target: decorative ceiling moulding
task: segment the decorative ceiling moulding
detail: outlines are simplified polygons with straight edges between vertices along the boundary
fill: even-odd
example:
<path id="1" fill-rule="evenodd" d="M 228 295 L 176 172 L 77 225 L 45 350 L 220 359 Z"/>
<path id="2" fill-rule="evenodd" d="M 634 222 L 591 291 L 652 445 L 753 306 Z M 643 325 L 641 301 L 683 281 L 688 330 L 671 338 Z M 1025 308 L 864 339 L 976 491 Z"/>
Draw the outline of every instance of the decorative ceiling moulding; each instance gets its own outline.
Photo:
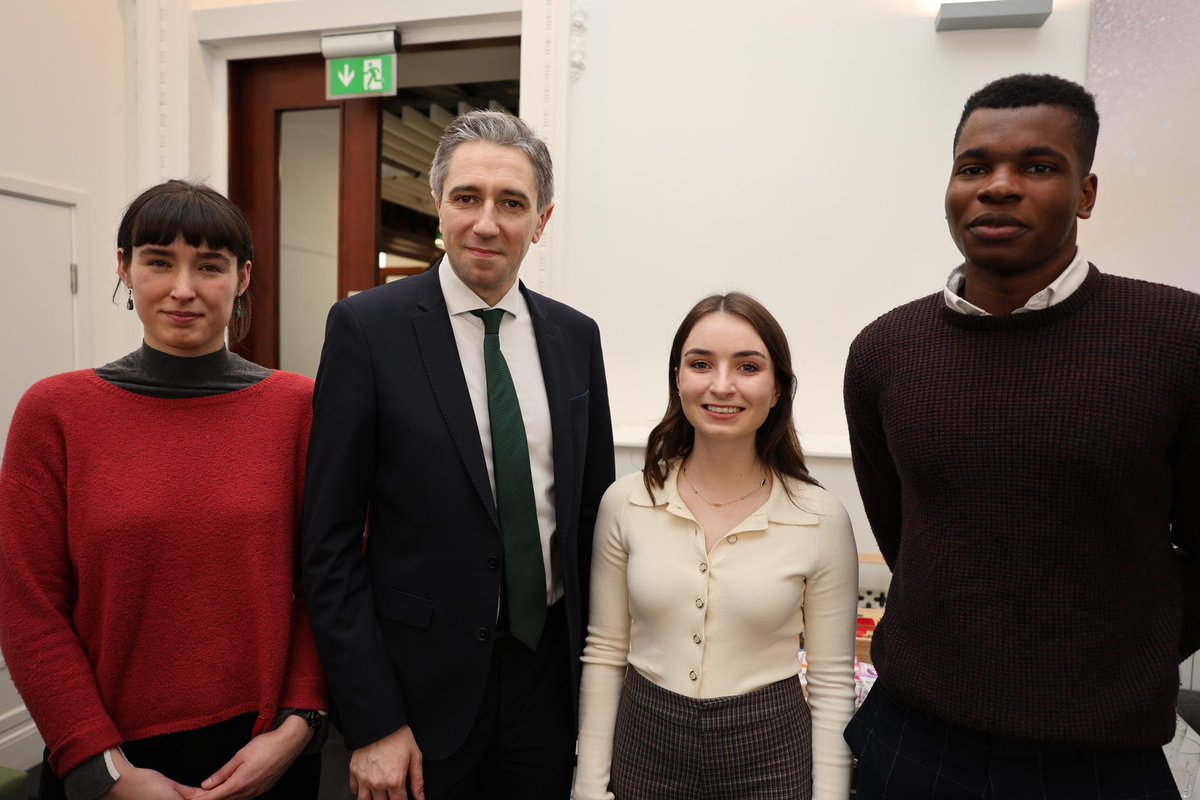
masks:
<path id="1" fill-rule="evenodd" d="M 190 68 L 187 45 L 187 9 L 184 0 L 136 0 L 133 9 L 132 69 L 133 77 L 126 95 L 134 116 L 132 175 L 135 188 L 149 186 L 170 178 L 183 177 L 189 173 L 189 123 L 187 103 Z"/>
<path id="2" fill-rule="evenodd" d="M 520 114 L 547 143 L 554 160 L 555 196 L 559 200 L 568 196 L 570 183 L 568 171 L 568 112 L 571 75 L 572 0 L 524 0 L 522 9 Z M 568 229 L 571 211 L 568 203 L 560 203 L 556 208 L 553 219 L 538 243 L 527 255 L 521 274 L 524 281 L 537 290 L 555 297 L 563 297 L 563 273 L 568 249 L 560 234 Z"/>
<path id="3" fill-rule="evenodd" d="M 942 2 L 935 20 L 935 30 L 939 32 L 952 31 L 1009 28 L 1035 28 L 1043 25 L 1052 12 L 1052 0 L 972 0 L 968 2 Z"/>
<path id="4" fill-rule="evenodd" d="M 588 19 L 588 12 L 578 0 L 573 5 L 571 15 L 570 40 L 570 79 L 571 83 L 577 82 L 586 68 L 586 38 Z"/>
<path id="5" fill-rule="evenodd" d="M 505 38 L 520 35 L 523 0 L 406 0 L 402 4 L 392 0 L 344 0 L 335 4 L 324 0 L 276 0 L 248 5 L 196 9 L 192 12 L 197 39 L 203 44 L 220 49 L 227 59 L 264 56 L 253 47 L 268 45 L 280 52 L 317 52 L 320 48 L 320 34 L 377 27 L 381 24 L 395 24 L 407 46 L 469 39 Z"/>

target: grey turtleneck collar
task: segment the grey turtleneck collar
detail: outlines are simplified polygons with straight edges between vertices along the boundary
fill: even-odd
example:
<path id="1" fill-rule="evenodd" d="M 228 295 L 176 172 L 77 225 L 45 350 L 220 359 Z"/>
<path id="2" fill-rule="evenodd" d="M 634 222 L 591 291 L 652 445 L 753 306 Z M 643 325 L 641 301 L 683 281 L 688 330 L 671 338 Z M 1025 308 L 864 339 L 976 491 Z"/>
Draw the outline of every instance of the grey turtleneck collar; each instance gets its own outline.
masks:
<path id="1" fill-rule="evenodd" d="M 226 348 L 202 356 L 188 357 L 177 356 L 158 351 L 143 343 L 141 348 L 96 370 L 97 375 L 104 380 L 128 391 L 147 396 L 169 399 L 203 397 L 236 391 L 256 384 L 271 374 L 271 370 L 253 363 L 231 352 Z"/>

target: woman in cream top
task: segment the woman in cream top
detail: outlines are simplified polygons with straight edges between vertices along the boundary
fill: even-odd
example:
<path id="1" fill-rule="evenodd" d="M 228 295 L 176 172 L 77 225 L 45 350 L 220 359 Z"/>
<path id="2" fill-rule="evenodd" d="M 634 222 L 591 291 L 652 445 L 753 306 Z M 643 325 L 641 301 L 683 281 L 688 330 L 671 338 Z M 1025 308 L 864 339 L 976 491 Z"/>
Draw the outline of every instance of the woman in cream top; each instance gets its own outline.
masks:
<path id="1" fill-rule="evenodd" d="M 841 504 L 807 475 L 790 414 L 796 383 L 784 334 L 767 310 L 744 294 L 706 297 L 683 320 L 670 354 L 670 399 L 666 415 L 649 438 L 645 471 L 620 478 L 603 498 L 595 531 L 589 628 L 584 654 L 576 799 L 690 797 L 694 781 L 725 797 L 800 797 L 847 798 L 851 757 L 841 735 L 854 709 L 853 652 L 857 589 L 857 555 L 849 520 Z M 692 742 L 689 727 L 708 729 L 705 716 L 724 706 L 753 733 L 748 740 L 719 734 L 711 748 L 700 731 Z M 782 733 L 774 725 L 749 723 L 755 705 L 769 718 L 800 710 L 796 730 Z M 801 697 L 797 679 L 802 636 L 808 655 L 809 714 Z M 791 765 L 756 761 L 763 752 L 804 750 Z M 658 729 L 662 719 L 682 719 L 682 730 Z M 653 708 L 647 719 L 638 719 L 637 707 Z M 737 783 L 721 784 L 724 775 L 734 775 Z"/>

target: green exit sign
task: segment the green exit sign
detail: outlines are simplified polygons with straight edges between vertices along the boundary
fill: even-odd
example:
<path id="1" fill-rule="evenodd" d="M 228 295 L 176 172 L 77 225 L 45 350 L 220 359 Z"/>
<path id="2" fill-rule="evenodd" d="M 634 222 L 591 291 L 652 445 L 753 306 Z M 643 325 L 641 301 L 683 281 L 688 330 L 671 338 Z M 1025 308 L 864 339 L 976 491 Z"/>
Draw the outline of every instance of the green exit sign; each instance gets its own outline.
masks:
<path id="1" fill-rule="evenodd" d="M 343 58 L 326 59 L 326 98 L 331 100 L 352 97 L 396 95 L 396 53 L 386 53 L 385 54 Z"/>

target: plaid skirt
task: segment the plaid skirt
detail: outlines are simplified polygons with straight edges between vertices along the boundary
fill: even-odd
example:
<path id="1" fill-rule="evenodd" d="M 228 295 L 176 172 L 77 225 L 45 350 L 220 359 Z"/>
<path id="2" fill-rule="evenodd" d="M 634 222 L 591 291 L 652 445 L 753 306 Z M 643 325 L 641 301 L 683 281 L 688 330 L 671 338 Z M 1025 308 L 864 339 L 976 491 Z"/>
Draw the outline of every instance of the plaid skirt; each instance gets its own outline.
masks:
<path id="1" fill-rule="evenodd" d="M 785 679 L 745 695 L 705 699 L 690 698 L 662 689 L 629 667 L 626 676 L 616 719 L 610 789 L 618 800 L 808 800 L 811 796 L 811 771 L 812 749 L 811 718 L 797 677 Z"/>

